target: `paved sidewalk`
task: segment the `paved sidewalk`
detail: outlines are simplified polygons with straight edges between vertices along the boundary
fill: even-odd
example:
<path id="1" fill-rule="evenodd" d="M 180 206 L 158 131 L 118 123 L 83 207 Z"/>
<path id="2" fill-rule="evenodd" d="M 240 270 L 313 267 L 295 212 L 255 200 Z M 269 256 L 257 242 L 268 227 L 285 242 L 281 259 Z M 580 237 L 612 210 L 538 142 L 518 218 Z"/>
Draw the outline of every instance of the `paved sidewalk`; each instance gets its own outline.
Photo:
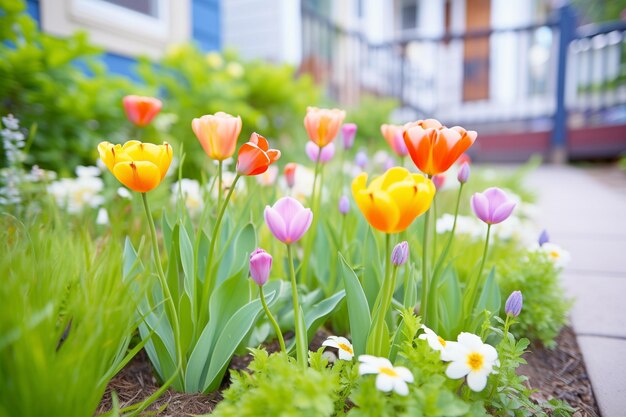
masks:
<path id="1" fill-rule="evenodd" d="M 541 212 L 540 220 L 549 233 L 551 241 L 562 246 L 571 253 L 572 259 L 563 275 L 563 282 L 568 294 L 577 300 L 571 314 L 571 319 L 599 407 L 603 417 L 626 417 L 626 188 L 615 187 L 584 170 L 563 166 L 545 166 L 530 175 L 526 184 L 536 191 Z"/>

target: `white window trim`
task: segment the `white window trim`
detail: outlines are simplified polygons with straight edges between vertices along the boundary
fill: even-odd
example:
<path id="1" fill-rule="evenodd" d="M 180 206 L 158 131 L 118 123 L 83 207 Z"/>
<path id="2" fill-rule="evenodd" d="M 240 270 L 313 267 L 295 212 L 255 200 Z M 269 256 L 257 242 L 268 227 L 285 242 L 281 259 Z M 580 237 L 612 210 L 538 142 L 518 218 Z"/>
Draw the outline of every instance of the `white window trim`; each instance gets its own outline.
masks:
<path id="1" fill-rule="evenodd" d="M 45 32 L 61 36 L 68 36 L 78 30 L 88 31 L 92 42 L 108 51 L 128 56 L 146 55 L 153 58 L 158 58 L 163 55 L 169 45 L 189 40 L 191 32 L 191 21 L 190 0 L 158 0 L 158 17 L 153 17 L 109 3 L 98 0 L 41 0 L 42 26 Z"/>

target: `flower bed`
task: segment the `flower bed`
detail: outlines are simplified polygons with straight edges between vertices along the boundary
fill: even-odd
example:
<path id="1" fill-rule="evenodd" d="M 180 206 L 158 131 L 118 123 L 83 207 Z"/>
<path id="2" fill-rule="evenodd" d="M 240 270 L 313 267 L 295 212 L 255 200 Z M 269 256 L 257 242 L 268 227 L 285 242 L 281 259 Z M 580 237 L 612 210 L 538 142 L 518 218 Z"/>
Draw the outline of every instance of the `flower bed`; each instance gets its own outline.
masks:
<path id="1" fill-rule="evenodd" d="M 146 369 L 134 375 L 154 388 L 123 403 L 112 393 L 110 413 L 138 414 L 155 403 L 176 405 L 177 401 L 211 402 L 223 396 L 214 415 L 448 415 L 570 415 L 574 409 L 559 400 L 530 400 L 531 391 L 517 370 L 530 343 L 527 336 L 550 347 L 564 323 L 569 301 L 564 299 L 557 277 L 568 255 L 536 227 L 526 191 L 519 186 L 520 173 L 491 179 L 488 173 L 470 173 L 470 160 L 463 154 L 477 139 L 478 133 L 459 127 L 448 128 L 431 119 L 380 129 L 396 156 L 366 158 L 366 151 L 353 149 L 357 126 L 344 123 L 345 111 L 309 108 L 303 122 L 309 141 L 301 144 L 312 168 L 288 163 L 280 182 L 276 166 L 285 162 L 283 154 L 258 132 L 237 149 L 236 143 L 242 129 L 241 119 L 221 112 L 190 120 L 191 128 L 212 163 L 200 183 L 181 178 L 187 155 L 169 145 L 132 140 L 123 144 L 99 143 L 101 168 L 80 168 L 78 180 L 62 179 L 37 186 L 21 167 L 20 153 L 24 136 L 15 120 L 4 121 L 3 137 L 16 140 L 10 168 L 20 204 L 6 204 L 5 251 L 1 272 L 9 277 L 1 299 L 15 307 L 2 323 L 0 345 L 0 377 L 9 389 L 0 394 L 0 411 L 84 415 L 95 409 L 108 381 L 143 350 L 156 380 L 147 377 Z M 162 107 L 158 99 L 132 96 L 123 101 L 125 110 L 139 137 Z M 48 368 L 58 372 L 40 387 L 41 404 L 29 401 L 22 385 Z M 55 378 L 70 378 L 76 386 L 58 399 L 45 393 L 59 383 Z M 227 371 L 233 357 L 252 351 L 248 371 Z M 85 356 L 80 375 L 71 374 L 67 360 Z M 320 327 L 331 333 L 310 346 Z M 178 180 L 168 187 L 174 169 L 170 165 L 177 159 Z M 194 396 L 169 399 L 168 389 Z M 37 194 L 45 188 L 55 199 L 49 203 Z M 275 340 L 271 354 L 262 347 Z M 27 253 L 20 264 L 15 262 L 19 253 Z M 86 402 L 86 387 L 95 387 Z M 37 291 L 52 294 L 46 301 Z"/>

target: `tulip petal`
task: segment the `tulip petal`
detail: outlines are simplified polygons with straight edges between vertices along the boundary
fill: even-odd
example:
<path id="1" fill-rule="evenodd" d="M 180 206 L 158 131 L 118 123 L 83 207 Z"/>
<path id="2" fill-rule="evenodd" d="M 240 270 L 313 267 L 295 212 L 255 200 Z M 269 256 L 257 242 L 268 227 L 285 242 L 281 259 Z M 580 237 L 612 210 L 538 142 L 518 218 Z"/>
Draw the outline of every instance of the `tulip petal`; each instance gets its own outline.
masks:
<path id="1" fill-rule="evenodd" d="M 494 224 L 500 223 L 507 219 L 511 214 L 516 205 L 514 202 L 510 201 L 501 205 L 495 209 L 491 217 L 491 222 Z"/>
<path id="2" fill-rule="evenodd" d="M 277 211 L 287 226 L 287 227 L 291 224 L 293 220 L 300 212 L 304 211 L 304 207 L 299 201 L 292 197 L 284 197 L 277 201 L 273 207 L 273 209 Z"/>
<path id="3" fill-rule="evenodd" d="M 489 202 L 490 214 L 493 214 L 496 208 L 509 201 L 509 199 L 504 191 L 496 187 L 492 187 L 485 190 L 482 194 L 486 197 Z"/>
<path id="4" fill-rule="evenodd" d="M 489 223 L 491 219 L 490 220 L 489 213 L 489 202 L 486 196 L 482 193 L 475 193 L 472 197 L 471 201 L 471 205 L 472 209 L 477 217 L 484 222 Z"/>
<path id="5" fill-rule="evenodd" d="M 157 187 L 161 180 L 161 173 L 157 165 L 149 161 L 124 161 L 115 164 L 113 171 L 114 176 L 123 184 L 134 191 L 141 192 L 147 192 Z"/>
<path id="6" fill-rule="evenodd" d="M 313 214 L 311 210 L 308 208 L 300 211 L 295 215 L 287 225 L 287 237 L 290 243 L 298 241 L 310 227 L 312 222 Z"/>
<path id="7" fill-rule="evenodd" d="M 273 208 L 267 205 L 264 212 L 264 218 L 267 225 L 271 232 L 276 238 L 284 243 L 288 243 L 287 240 L 287 228 L 285 222 L 279 213 Z"/>
<path id="8" fill-rule="evenodd" d="M 249 176 L 253 175 L 257 175 L 266 171 L 270 163 L 269 156 L 253 143 L 247 142 L 240 147 L 238 155 L 237 170 L 238 173 Z"/>

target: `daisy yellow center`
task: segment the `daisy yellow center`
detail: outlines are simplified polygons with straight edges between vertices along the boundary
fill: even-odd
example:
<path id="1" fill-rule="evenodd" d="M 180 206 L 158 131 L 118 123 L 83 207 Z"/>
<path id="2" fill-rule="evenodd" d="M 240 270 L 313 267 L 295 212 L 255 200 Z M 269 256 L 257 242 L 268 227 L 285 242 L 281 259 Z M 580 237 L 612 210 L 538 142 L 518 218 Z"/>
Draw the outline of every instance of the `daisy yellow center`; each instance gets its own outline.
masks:
<path id="1" fill-rule="evenodd" d="M 397 377 L 398 375 L 396 371 L 392 368 L 382 367 L 380 369 L 379 367 L 379 372 L 386 375 L 393 377 Z"/>
<path id="2" fill-rule="evenodd" d="M 446 347 L 446 341 L 440 336 L 438 336 L 438 340 L 440 344 L 444 347 Z"/>
<path id="3" fill-rule="evenodd" d="M 482 369 L 484 361 L 484 359 L 483 355 L 477 352 L 471 352 L 467 357 L 467 364 L 471 369 L 473 371 L 478 371 Z"/>
<path id="4" fill-rule="evenodd" d="M 351 354 L 353 354 L 353 350 L 352 347 L 346 344 L 342 343 L 338 343 L 338 347 L 342 350 L 347 352 Z"/>
<path id="5" fill-rule="evenodd" d="M 560 256 L 558 252 L 556 251 L 552 251 L 549 253 L 550 257 L 555 258 L 559 258 Z"/>

